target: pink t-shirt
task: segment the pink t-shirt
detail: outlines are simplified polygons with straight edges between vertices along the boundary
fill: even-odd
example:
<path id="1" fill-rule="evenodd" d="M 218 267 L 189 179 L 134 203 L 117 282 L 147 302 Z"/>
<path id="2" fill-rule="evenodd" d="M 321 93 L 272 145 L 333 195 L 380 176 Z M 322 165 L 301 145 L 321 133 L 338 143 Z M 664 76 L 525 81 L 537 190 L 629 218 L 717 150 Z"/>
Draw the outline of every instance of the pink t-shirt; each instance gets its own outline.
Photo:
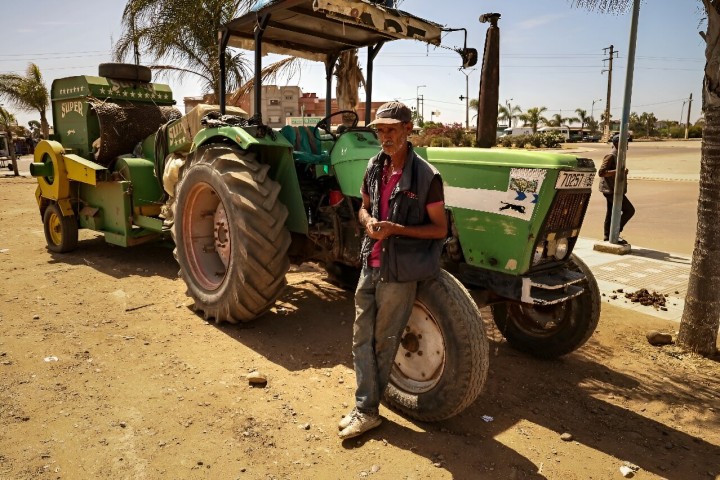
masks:
<path id="1" fill-rule="evenodd" d="M 389 201 L 392 193 L 395 187 L 401 178 L 402 170 L 392 174 L 386 184 L 384 181 L 385 175 L 382 176 L 380 187 L 381 187 L 379 207 L 379 214 L 382 221 L 388 220 L 389 216 Z M 375 242 L 369 256 L 368 263 L 369 266 L 375 268 L 379 268 L 382 248 L 382 240 Z"/>

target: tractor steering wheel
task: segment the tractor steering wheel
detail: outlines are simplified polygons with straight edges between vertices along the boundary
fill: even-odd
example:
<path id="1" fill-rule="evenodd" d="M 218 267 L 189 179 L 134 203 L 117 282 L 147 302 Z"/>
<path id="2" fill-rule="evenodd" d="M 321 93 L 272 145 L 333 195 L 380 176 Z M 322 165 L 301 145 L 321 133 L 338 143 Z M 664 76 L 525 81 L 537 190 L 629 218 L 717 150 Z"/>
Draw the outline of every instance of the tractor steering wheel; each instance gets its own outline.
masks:
<path id="1" fill-rule="evenodd" d="M 350 128 L 355 128 L 358 124 L 359 118 L 356 112 L 349 110 L 342 110 L 333 113 L 320 120 L 314 127 L 315 130 L 322 130 L 331 136 L 333 140 L 337 140 L 337 135 L 330 130 L 330 119 L 338 115 L 342 115 L 342 124 Z"/>

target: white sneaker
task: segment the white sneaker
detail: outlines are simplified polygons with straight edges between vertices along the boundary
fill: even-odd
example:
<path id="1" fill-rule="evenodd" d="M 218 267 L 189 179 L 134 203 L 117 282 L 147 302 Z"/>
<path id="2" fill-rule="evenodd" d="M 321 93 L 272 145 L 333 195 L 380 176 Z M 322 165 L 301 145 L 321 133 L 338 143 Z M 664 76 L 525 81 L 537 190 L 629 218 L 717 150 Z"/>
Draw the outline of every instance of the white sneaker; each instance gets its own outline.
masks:
<path id="1" fill-rule="evenodd" d="M 358 436 L 380 425 L 382 420 L 379 414 L 369 414 L 355 410 L 350 414 L 351 418 L 349 424 L 342 430 L 338 433 L 340 439 L 344 440 Z"/>
<path id="2" fill-rule="evenodd" d="M 338 424 L 339 430 L 342 430 L 349 426 L 354 416 L 358 412 L 357 407 L 354 407 L 348 414 L 342 417 Z"/>

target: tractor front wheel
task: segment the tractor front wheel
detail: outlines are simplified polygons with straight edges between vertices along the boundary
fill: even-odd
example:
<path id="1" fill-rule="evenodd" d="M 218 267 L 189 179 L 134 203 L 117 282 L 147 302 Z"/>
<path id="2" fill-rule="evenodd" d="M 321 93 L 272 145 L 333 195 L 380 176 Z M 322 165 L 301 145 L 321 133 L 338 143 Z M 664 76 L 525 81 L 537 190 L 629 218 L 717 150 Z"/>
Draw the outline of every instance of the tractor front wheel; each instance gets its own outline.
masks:
<path id="1" fill-rule="evenodd" d="M 422 421 L 440 421 L 456 415 L 472 404 L 481 392 L 487 377 L 489 361 L 489 347 L 478 308 L 463 285 L 448 272 L 442 270 L 438 278 L 420 283 L 414 306 L 396 355 L 385 394 L 386 403 L 409 417 Z"/>
<path id="2" fill-rule="evenodd" d="M 74 250 L 78 244 L 78 226 L 76 216 L 64 216 L 60 208 L 56 203 L 52 203 L 46 209 L 43 215 L 44 232 L 48 249 L 53 252 L 58 253 L 65 253 Z"/>
<path id="3" fill-rule="evenodd" d="M 570 270 L 582 272 L 587 277 L 579 285 L 585 290 L 578 296 L 559 304 L 543 306 L 507 302 L 496 304 L 491 307 L 494 321 L 500 332 L 513 348 L 540 358 L 552 359 L 570 353 L 581 347 L 590 337 L 597 327 L 600 314 L 600 294 L 597 283 L 590 269 L 576 256 L 572 255 L 568 266 Z"/>
<path id="4" fill-rule="evenodd" d="M 189 161 L 189 166 L 180 180 L 174 205 L 174 223 L 171 231 L 176 245 L 175 255 L 180 267 L 180 273 L 188 287 L 188 294 L 194 299 L 196 309 L 201 310 L 206 318 L 213 318 L 217 321 L 242 322 L 251 320 L 263 314 L 271 307 L 286 285 L 285 275 L 289 268 L 288 250 L 291 237 L 284 224 L 288 214 L 286 207 L 279 200 L 280 185 L 268 176 L 269 165 L 258 163 L 253 154 L 225 146 L 211 146 L 199 149 Z"/>

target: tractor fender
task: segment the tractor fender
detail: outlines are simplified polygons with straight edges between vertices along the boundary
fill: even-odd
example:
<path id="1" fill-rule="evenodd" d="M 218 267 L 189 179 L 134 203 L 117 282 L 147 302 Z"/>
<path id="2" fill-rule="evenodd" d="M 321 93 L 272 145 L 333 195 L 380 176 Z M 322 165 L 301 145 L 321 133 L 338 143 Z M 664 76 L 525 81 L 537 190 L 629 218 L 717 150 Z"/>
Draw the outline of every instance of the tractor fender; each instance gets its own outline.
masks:
<path id="1" fill-rule="evenodd" d="M 283 136 L 278 133 L 274 135 L 266 135 L 262 137 L 257 137 L 244 128 L 233 126 L 224 126 L 216 128 L 206 128 L 197 133 L 193 140 L 193 143 L 196 149 L 203 145 L 211 143 L 218 143 L 218 137 L 222 138 L 226 138 L 239 146 L 242 150 L 249 150 L 255 146 L 268 146 L 293 148 L 292 146 Z"/>

